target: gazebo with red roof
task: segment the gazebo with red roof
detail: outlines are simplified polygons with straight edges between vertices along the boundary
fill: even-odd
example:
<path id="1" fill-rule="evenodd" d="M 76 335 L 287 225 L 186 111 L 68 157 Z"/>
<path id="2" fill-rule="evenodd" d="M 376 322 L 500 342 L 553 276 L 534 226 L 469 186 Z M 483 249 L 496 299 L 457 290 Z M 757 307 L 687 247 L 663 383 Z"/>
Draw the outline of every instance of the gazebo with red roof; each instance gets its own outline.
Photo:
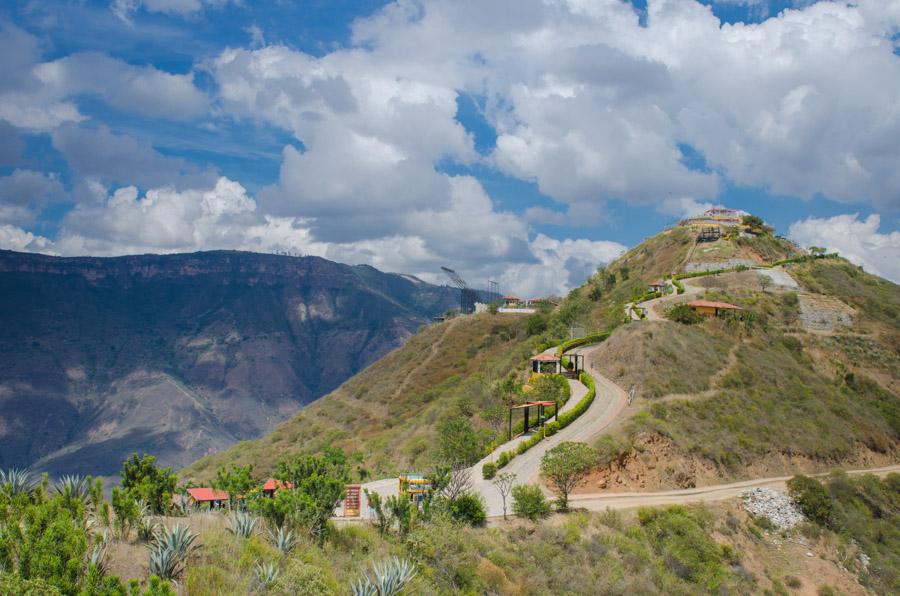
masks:
<path id="1" fill-rule="evenodd" d="M 555 364 L 555 374 L 561 374 L 561 359 L 557 356 L 548 352 L 544 352 L 531 357 L 530 359 L 532 367 L 532 372 L 537 373 L 542 373 L 542 364 Z"/>

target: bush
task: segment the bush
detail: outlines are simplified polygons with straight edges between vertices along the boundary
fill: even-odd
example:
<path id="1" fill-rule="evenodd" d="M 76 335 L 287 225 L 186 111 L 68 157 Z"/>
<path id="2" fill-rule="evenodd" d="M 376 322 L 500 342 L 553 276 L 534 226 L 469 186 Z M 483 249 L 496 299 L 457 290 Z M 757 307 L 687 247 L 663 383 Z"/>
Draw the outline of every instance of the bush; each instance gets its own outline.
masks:
<path id="1" fill-rule="evenodd" d="M 550 504 L 540 488 L 535 485 L 517 485 L 512 488 L 512 510 L 518 516 L 534 521 L 548 517 L 551 511 Z"/>
<path id="2" fill-rule="evenodd" d="M 803 475 L 798 475 L 788 481 L 787 485 L 790 496 L 795 500 L 805 516 L 821 526 L 830 527 L 833 518 L 834 504 L 827 490 L 821 483 L 814 479 Z"/>
<path id="3" fill-rule="evenodd" d="M 488 462 L 483 465 L 482 470 L 482 474 L 484 479 L 492 479 L 496 475 L 497 469 L 497 464 L 492 462 Z"/>
<path id="4" fill-rule="evenodd" d="M 497 465 L 500 469 L 501 468 L 507 465 L 511 458 L 510 453 L 505 451 L 499 455 Z"/>
<path id="5" fill-rule="evenodd" d="M 702 321 L 702 317 L 692 308 L 686 304 L 679 304 L 668 309 L 665 314 L 666 318 L 672 321 L 684 324 L 695 324 Z"/>
<path id="6" fill-rule="evenodd" d="M 473 526 L 483 526 L 486 520 L 486 512 L 484 502 L 479 494 L 471 492 L 465 492 L 449 503 L 448 509 L 451 516 L 455 521 Z"/>

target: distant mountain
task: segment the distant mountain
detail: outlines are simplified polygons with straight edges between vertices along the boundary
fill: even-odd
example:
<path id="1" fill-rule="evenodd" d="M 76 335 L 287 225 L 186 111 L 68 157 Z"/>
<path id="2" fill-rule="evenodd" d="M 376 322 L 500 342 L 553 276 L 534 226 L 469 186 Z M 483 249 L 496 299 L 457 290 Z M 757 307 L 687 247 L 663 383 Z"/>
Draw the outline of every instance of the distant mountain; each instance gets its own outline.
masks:
<path id="1" fill-rule="evenodd" d="M 456 304 L 456 292 L 446 287 L 434 286 L 410 276 L 383 273 L 367 266 L 347 266 L 315 257 L 295 257 L 224 251 L 171 255 L 147 255 L 110 258 L 64 258 L 0 251 L 0 467 L 29 466 L 54 473 L 116 474 L 123 459 L 132 451 L 146 451 L 176 468 L 242 440 L 257 437 L 405 341 L 432 316 Z"/>

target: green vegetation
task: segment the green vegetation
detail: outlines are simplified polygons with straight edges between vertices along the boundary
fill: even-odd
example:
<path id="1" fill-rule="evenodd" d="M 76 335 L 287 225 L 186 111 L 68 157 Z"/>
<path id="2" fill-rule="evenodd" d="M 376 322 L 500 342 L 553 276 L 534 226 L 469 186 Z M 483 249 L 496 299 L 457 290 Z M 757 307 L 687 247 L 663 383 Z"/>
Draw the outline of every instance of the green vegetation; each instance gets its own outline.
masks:
<path id="1" fill-rule="evenodd" d="M 665 314 L 666 318 L 672 321 L 687 325 L 697 324 L 703 320 L 703 317 L 692 308 L 686 304 L 678 304 L 666 310 Z"/>
<path id="2" fill-rule="evenodd" d="M 865 272 L 861 268 L 841 259 L 833 259 L 821 260 L 817 259 L 790 267 L 791 274 L 809 291 L 838 297 L 846 302 L 874 321 L 888 325 L 894 330 L 900 329 L 900 287 L 896 284 Z"/>
<path id="3" fill-rule="evenodd" d="M 161 513 L 168 507 L 168 503 L 175 491 L 177 478 L 169 468 L 157 468 L 155 457 L 145 454 L 140 458 L 135 452 L 130 459 L 124 462 L 120 474 L 122 481 L 122 489 L 128 493 L 131 497 L 144 503 L 155 513 Z"/>
<path id="4" fill-rule="evenodd" d="M 521 386 L 527 358 L 543 347 L 553 333 L 565 334 L 567 328 L 552 317 L 548 318 L 554 330 L 528 338 L 523 317 L 487 314 L 464 317 L 426 327 L 406 343 L 345 383 L 338 389 L 310 405 L 262 439 L 240 443 L 221 453 L 199 460 L 180 473 L 185 481 L 210 482 L 218 469 L 232 465 L 253 465 L 254 474 L 270 476 L 281 456 L 318 453 L 330 445 L 350 453 L 351 476 L 356 479 L 391 476 L 406 470 L 429 469 L 448 455 L 439 449 L 439 428 L 449 420 L 462 419 L 465 424 L 451 423 L 474 442 L 467 446 L 466 458 L 483 455 L 492 440 L 506 435 L 506 405 L 522 399 Z"/>
<path id="5" fill-rule="evenodd" d="M 563 442 L 549 450 L 543 456 L 540 467 L 542 475 L 547 479 L 557 496 L 557 506 L 559 510 L 564 511 L 568 509 L 568 497 L 572 490 L 583 483 L 585 479 L 599 459 L 597 452 L 590 447 L 582 443 L 572 442 Z"/>
<path id="6" fill-rule="evenodd" d="M 851 477 L 841 472 L 833 472 L 822 485 L 817 479 L 797 475 L 788 484 L 790 492 L 808 518 L 821 527 L 836 534 L 849 567 L 858 572 L 861 583 L 878 593 L 893 594 L 900 592 L 900 474 L 891 474 L 882 480 L 870 475 Z"/>
<path id="7" fill-rule="evenodd" d="M 535 485 L 514 485 L 511 490 L 513 500 L 512 505 L 513 512 L 518 516 L 535 522 L 541 519 L 547 518 L 551 512 L 551 506 L 540 487 Z"/>

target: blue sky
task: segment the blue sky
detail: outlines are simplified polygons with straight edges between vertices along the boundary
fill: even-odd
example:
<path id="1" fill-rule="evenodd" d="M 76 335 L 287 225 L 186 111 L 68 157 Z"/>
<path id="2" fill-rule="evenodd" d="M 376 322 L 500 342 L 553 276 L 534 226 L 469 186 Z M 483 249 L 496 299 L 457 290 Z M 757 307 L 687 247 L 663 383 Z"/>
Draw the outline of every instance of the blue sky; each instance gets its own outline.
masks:
<path id="1" fill-rule="evenodd" d="M 900 63 L 897 51 L 900 11 L 895 1 L 846 3 L 781 0 L 614 0 L 542 2 L 326 1 L 256 3 L 200 0 L 116 0 L 104 2 L 17 2 L 1 8 L 0 81 L 0 247 L 67 255 L 181 251 L 223 248 L 311 254 L 439 279 L 438 265 L 449 264 L 477 282 L 493 277 L 520 293 L 559 293 L 581 282 L 592 268 L 684 216 L 717 204 L 755 212 L 800 243 L 828 245 L 883 276 L 900 279 Z"/>

